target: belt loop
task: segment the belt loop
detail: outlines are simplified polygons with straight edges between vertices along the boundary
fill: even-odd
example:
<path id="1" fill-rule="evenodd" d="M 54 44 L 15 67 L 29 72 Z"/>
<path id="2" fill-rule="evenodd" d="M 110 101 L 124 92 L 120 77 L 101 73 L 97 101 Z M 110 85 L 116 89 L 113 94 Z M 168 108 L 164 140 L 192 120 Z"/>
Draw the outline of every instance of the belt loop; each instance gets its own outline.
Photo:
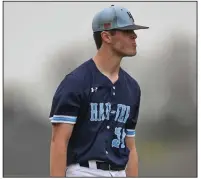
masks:
<path id="1" fill-rule="evenodd" d="M 96 161 L 89 161 L 89 168 L 96 169 L 97 169 L 97 166 Z"/>

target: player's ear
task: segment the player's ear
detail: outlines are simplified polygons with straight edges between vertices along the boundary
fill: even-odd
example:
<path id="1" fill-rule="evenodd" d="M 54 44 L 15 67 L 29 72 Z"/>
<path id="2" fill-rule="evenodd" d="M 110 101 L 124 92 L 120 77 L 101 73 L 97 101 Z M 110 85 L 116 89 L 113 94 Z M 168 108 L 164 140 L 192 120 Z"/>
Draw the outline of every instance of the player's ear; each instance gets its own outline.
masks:
<path id="1" fill-rule="evenodd" d="M 104 32 L 101 32 L 102 41 L 106 42 L 106 43 L 110 44 L 112 40 L 112 37 L 110 33 L 106 31 L 102 31 Z"/>

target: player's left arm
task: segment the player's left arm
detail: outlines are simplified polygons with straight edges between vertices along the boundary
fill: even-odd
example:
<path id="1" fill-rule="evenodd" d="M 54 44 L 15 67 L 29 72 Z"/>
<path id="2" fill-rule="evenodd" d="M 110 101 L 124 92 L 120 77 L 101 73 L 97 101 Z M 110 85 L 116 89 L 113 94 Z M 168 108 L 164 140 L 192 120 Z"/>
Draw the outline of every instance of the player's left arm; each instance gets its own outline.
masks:
<path id="1" fill-rule="evenodd" d="M 138 177 L 138 155 L 136 149 L 135 142 L 135 138 L 133 137 L 126 137 L 126 144 L 129 150 L 130 150 L 128 164 L 127 162 L 126 172 L 126 176 L 129 177 Z"/>
<path id="2" fill-rule="evenodd" d="M 138 177 L 138 154 L 136 149 L 135 138 L 135 129 L 137 124 L 139 112 L 140 105 L 141 93 L 141 91 L 139 87 L 138 93 L 137 102 L 132 112 L 133 112 L 133 114 L 130 120 L 127 121 L 126 126 L 126 137 L 125 139 L 126 145 L 130 152 L 129 155 L 129 157 L 126 169 L 126 176 L 129 177 Z"/>

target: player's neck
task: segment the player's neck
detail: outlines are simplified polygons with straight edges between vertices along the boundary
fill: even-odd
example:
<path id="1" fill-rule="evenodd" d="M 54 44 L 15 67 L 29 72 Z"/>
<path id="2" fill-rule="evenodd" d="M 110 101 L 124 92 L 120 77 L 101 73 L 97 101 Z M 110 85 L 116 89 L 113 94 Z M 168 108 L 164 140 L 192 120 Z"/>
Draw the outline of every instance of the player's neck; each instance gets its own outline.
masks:
<path id="1" fill-rule="evenodd" d="M 110 51 L 106 49 L 100 49 L 97 53 L 93 58 L 94 61 L 96 65 L 100 72 L 101 72 L 107 76 L 109 77 L 113 77 L 118 76 L 120 67 L 121 60 L 122 58 L 117 56 L 113 53 Z"/>

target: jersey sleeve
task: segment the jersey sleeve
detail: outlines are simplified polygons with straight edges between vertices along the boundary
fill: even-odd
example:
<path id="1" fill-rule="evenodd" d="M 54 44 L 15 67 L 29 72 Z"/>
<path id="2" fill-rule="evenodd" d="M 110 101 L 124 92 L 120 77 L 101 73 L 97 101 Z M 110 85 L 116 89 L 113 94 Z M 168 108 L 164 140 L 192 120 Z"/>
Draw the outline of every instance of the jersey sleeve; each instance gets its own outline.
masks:
<path id="1" fill-rule="evenodd" d="M 137 124 L 139 113 L 140 104 L 141 96 L 141 92 L 139 87 L 137 98 L 137 100 L 136 104 L 132 110 L 132 114 L 133 114 L 131 118 L 127 121 L 126 126 L 126 135 L 127 137 L 131 137 L 135 136 L 135 129 Z"/>
<path id="2" fill-rule="evenodd" d="M 80 87 L 81 85 L 77 79 L 72 75 L 67 75 L 64 79 L 60 84 L 57 89 L 55 93 L 52 101 L 52 105 L 49 118 L 52 124 L 53 123 L 66 123 L 75 124 L 76 122 L 80 107 L 81 99 L 81 94 Z"/>

